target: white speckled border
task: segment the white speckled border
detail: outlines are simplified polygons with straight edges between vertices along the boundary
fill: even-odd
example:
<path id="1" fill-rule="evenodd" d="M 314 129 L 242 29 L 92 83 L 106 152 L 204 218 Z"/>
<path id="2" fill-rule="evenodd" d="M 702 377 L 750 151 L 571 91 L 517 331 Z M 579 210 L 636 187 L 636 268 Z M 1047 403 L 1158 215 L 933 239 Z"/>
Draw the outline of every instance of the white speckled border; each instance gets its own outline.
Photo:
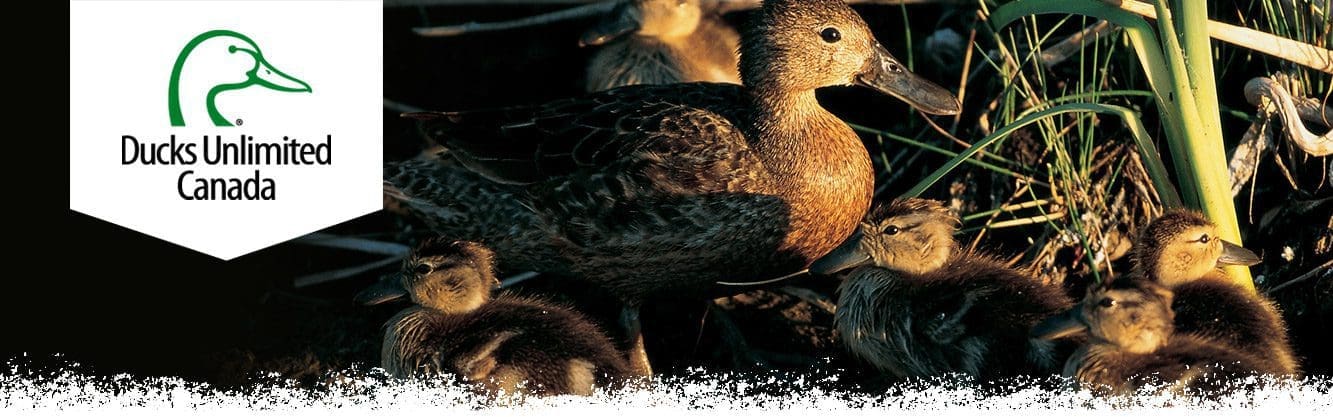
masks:
<path id="1" fill-rule="evenodd" d="M 1058 415 L 1063 417 L 1089 415 L 1280 415 L 1285 417 L 1333 411 L 1333 379 L 1325 377 L 1273 382 L 1266 387 L 1211 400 L 1160 395 L 1125 398 L 1097 398 L 1084 391 L 1043 389 L 1035 386 L 1013 389 L 1011 394 L 986 396 L 967 384 L 941 380 L 940 384 L 918 383 L 900 385 L 883 394 L 837 393 L 820 388 L 821 382 L 798 376 L 788 379 L 777 374 L 761 377 L 698 373 L 695 377 L 661 379 L 650 389 L 628 390 L 585 397 L 509 399 L 498 405 L 478 398 L 466 389 L 442 381 L 384 382 L 382 377 L 346 378 L 324 389 L 312 390 L 276 383 L 256 384 L 241 390 L 220 389 L 175 378 L 100 377 L 83 374 L 74 366 L 71 370 L 34 372 L 11 363 L 8 370 L 0 373 L 0 415 L 201 415 L 362 416 L 374 413 L 428 416 L 491 415 L 660 416 L 697 415 L 740 416 L 811 416 L 815 413 L 837 415 L 893 416 Z M 756 394 L 757 390 L 784 394 Z"/>

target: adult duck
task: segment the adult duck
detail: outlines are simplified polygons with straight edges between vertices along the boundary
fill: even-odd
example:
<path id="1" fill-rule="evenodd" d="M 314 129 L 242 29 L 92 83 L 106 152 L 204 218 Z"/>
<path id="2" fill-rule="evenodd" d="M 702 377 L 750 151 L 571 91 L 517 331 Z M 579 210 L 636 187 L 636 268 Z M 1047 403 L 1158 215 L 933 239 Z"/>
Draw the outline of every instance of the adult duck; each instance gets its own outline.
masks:
<path id="1" fill-rule="evenodd" d="M 810 266 L 811 272 L 825 275 L 851 269 L 840 286 L 834 324 L 846 349 L 878 370 L 899 377 L 925 377 L 957 373 L 983 379 L 1055 373 L 1066 351 L 1051 342 L 1029 339 L 1030 327 L 1069 308 L 1072 303 L 1058 287 L 1044 284 L 1034 277 L 1013 269 L 991 256 L 959 249 L 953 235 L 960 220 L 939 201 L 912 198 L 892 201 L 874 208 L 847 242 Z"/>
<path id="2" fill-rule="evenodd" d="M 1272 362 L 1272 366 L 1286 374 L 1299 373 L 1299 365 L 1288 340 L 1286 326 L 1275 304 L 1264 296 L 1234 283 L 1219 267 L 1229 265 L 1255 265 L 1261 259 L 1249 250 L 1218 238 L 1217 226 L 1197 212 L 1186 210 L 1173 210 L 1167 212 L 1144 228 L 1133 250 L 1134 267 L 1130 276 L 1163 285 L 1174 293 L 1175 326 L 1179 331 L 1204 334 L 1239 349 L 1263 352 L 1259 357 Z"/>
<path id="3" fill-rule="evenodd" d="M 722 82 L 739 84 L 738 61 L 739 34 L 714 10 L 719 3 L 710 1 L 706 5 L 700 0 L 628 0 L 619 4 L 595 26 L 588 30 L 580 40 L 580 46 L 601 45 L 589 63 L 586 84 L 588 91 L 599 91 L 627 85 L 652 84 L 668 84 L 684 82 Z"/>
<path id="4" fill-rule="evenodd" d="M 412 113 L 428 136 L 448 149 L 442 161 L 410 161 L 386 166 L 386 195 L 419 216 L 441 235 L 482 242 L 497 251 L 502 267 L 553 272 L 591 281 L 626 301 L 624 321 L 636 347 L 642 347 L 637 328 L 637 303 L 652 297 L 712 297 L 737 290 L 714 285 L 719 280 L 752 281 L 784 275 L 803 268 L 830 251 L 850 235 L 871 204 L 873 173 L 868 154 L 854 130 L 819 105 L 814 90 L 827 86 L 859 85 L 902 98 L 925 113 L 956 114 L 961 106 L 950 92 L 913 74 L 877 42 L 861 17 L 840 0 L 773 0 L 764 3 L 754 23 L 742 34 L 740 72 L 744 85 L 710 83 L 629 86 L 539 105 L 480 111 Z M 635 366 L 647 367 L 646 355 L 639 354 Z"/>

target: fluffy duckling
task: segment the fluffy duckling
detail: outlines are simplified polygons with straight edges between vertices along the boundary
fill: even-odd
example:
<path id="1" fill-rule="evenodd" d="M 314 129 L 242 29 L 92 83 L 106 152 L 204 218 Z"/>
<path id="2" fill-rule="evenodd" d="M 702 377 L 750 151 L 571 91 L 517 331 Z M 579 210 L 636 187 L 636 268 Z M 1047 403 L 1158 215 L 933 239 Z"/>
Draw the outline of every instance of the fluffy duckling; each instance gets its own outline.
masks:
<path id="1" fill-rule="evenodd" d="M 1068 308 L 1072 303 L 1059 288 L 1042 284 L 1034 278 L 1015 271 L 992 257 L 960 250 L 952 237 L 960 220 L 939 202 L 915 198 L 894 201 L 874 208 L 861 223 L 858 231 L 843 245 L 811 266 L 812 273 L 829 274 L 855 267 L 840 286 L 834 325 L 847 349 L 879 370 L 901 377 L 928 376 L 958 372 L 986 379 L 1025 374 L 1054 373 L 1059 365 L 1055 344 L 1028 338 L 1031 326 Z"/>
<path id="2" fill-rule="evenodd" d="M 400 279 L 384 281 L 362 292 L 357 298 L 364 304 L 377 304 L 408 295 L 416 305 L 397 314 L 387 324 L 382 350 L 382 367 L 392 375 L 400 377 L 452 374 L 466 381 L 476 382 L 487 391 L 544 395 L 574 394 L 591 395 L 595 387 L 615 386 L 631 373 L 624 358 L 597 327 L 577 312 L 539 300 L 503 294 L 492 299 L 490 292 L 500 284 L 492 272 L 493 252 L 477 243 L 432 239 L 425 242 L 405 261 Z"/>
<path id="3" fill-rule="evenodd" d="M 1204 334 L 1178 331 L 1172 322 L 1179 318 L 1171 309 L 1173 294 L 1165 287 L 1145 280 L 1117 279 L 1106 285 L 1092 288 L 1082 303 L 1065 313 L 1047 320 L 1033 329 L 1033 337 L 1049 340 L 1084 333 L 1088 341 L 1067 360 L 1063 374 L 1076 380 L 1083 386 L 1103 394 L 1127 395 L 1136 393 L 1145 387 L 1183 394 L 1195 393 L 1210 394 L 1232 388 L 1231 384 L 1250 375 L 1282 373 L 1272 362 L 1255 355 L 1233 348 L 1222 341 Z"/>
<path id="4" fill-rule="evenodd" d="M 702 4 L 701 0 L 629 0 L 621 3 L 597 25 L 587 31 L 580 41 L 580 45 L 605 45 L 595 53 L 589 64 L 586 85 L 588 91 L 599 91 L 622 86 L 644 84 L 670 84 L 684 82 L 719 82 L 739 84 L 738 59 L 740 36 L 714 9 L 718 2 Z"/>
<path id="5" fill-rule="evenodd" d="M 1227 265 L 1254 265 L 1261 261 L 1253 252 L 1219 238 L 1217 227 L 1199 213 L 1185 210 L 1174 210 L 1166 213 L 1145 228 L 1135 246 L 1133 276 L 1163 285 L 1174 292 L 1175 327 L 1178 331 L 1205 335 L 1269 361 L 1284 374 L 1297 374 L 1298 365 L 1287 337 L 1285 325 L 1275 305 L 1265 297 L 1235 283 L 1219 267 Z"/>

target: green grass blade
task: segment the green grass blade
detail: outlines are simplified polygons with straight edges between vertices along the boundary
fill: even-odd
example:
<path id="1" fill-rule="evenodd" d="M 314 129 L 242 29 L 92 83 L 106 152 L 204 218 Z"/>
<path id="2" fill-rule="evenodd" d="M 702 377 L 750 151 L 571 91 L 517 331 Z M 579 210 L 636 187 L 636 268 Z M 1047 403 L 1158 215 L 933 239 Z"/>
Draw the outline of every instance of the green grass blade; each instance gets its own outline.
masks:
<path id="1" fill-rule="evenodd" d="M 1011 134 L 1018 129 L 1050 117 L 1068 113 L 1089 112 L 1119 116 L 1129 128 L 1141 150 L 1145 165 L 1162 201 L 1169 206 L 1180 206 L 1180 199 L 1178 194 L 1167 175 L 1166 170 L 1141 121 L 1133 111 L 1125 107 L 1091 103 L 1069 103 L 1026 115 L 990 134 L 956 156 L 904 193 L 903 197 L 917 197 L 958 166 L 989 145 Z"/>
<path id="2" fill-rule="evenodd" d="M 991 24 L 998 30 L 1025 16 L 1041 14 L 1076 14 L 1100 18 L 1122 27 L 1140 62 L 1162 116 L 1162 122 L 1174 155 L 1183 154 L 1184 150 L 1178 150 L 1176 145 L 1184 142 L 1187 135 L 1183 121 L 1188 117 L 1177 103 L 1178 91 L 1183 91 L 1188 84 L 1187 78 L 1179 80 L 1185 84 L 1177 88 L 1177 81 L 1162 50 L 1161 43 L 1150 24 L 1139 16 L 1097 0 L 1019 0 L 996 9 L 990 16 Z M 1177 172 L 1185 196 L 1196 196 L 1195 181 L 1192 170 L 1180 168 Z"/>

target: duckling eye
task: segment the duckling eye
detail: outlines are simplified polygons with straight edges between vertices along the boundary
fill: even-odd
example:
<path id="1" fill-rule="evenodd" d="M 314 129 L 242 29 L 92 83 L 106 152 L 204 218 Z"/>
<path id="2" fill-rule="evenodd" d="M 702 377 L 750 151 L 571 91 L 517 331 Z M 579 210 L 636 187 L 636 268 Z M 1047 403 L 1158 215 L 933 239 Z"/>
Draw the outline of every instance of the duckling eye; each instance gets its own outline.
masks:
<path id="1" fill-rule="evenodd" d="M 1201 243 L 1208 243 L 1211 239 L 1209 235 L 1205 234 L 1204 234 L 1197 240 Z"/>
<path id="2" fill-rule="evenodd" d="M 895 225 L 888 225 L 890 226 L 886 226 L 883 230 L 883 234 L 888 235 L 894 235 L 900 232 L 900 228 Z"/>
<path id="3" fill-rule="evenodd" d="M 430 265 L 422 263 L 424 264 L 417 264 L 414 268 L 414 272 L 418 274 L 426 274 L 432 272 L 432 268 Z"/>
<path id="4" fill-rule="evenodd" d="M 829 27 L 822 30 L 820 34 L 823 40 L 828 43 L 834 43 L 838 42 L 841 38 L 841 33 L 837 29 L 832 27 Z"/>
<path id="5" fill-rule="evenodd" d="M 1118 303 L 1114 299 L 1110 298 L 1104 298 L 1099 301 L 1098 306 L 1104 308 L 1109 308 L 1114 306 Z"/>

